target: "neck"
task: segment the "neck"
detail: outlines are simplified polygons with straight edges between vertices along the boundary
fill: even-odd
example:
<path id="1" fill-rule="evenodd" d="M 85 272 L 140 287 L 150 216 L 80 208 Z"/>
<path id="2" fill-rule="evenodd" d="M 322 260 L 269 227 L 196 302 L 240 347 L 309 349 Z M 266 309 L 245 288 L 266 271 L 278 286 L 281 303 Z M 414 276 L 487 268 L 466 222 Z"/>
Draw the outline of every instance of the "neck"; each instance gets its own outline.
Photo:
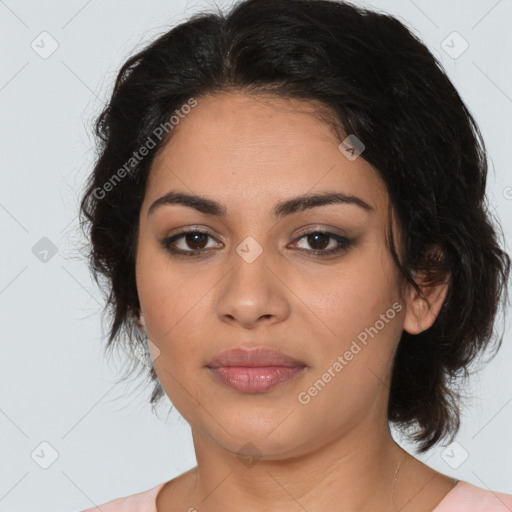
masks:
<path id="1" fill-rule="evenodd" d="M 359 424 L 357 428 L 336 439 L 289 457 L 271 460 L 263 454 L 261 458 L 241 458 L 220 447 L 193 430 L 194 443 L 198 463 L 191 498 L 196 501 L 190 505 L 202 511 L 222 510 L 228 512 L 242 509 L 247 512 L 267 510 L 296 511 L 298 506 L 306 510 L 337 510 L 341 502 L 345 511 L 368 509 L 387 510 L 385 503 L 389 501 L 389 510 L 395 510 L 392 491 L 396 483 L 398 465 L 403 466 L 405 460 L 411 457 L 395 443 L 386 422 L 385 428 L 376 431 L 375 426 Z"/>

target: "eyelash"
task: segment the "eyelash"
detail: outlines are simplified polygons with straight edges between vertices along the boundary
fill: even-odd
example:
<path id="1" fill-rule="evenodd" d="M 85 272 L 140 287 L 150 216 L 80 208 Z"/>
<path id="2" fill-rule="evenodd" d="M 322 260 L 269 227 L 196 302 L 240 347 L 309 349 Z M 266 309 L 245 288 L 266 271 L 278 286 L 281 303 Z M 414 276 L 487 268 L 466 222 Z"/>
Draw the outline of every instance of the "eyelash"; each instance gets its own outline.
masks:
<path id="1" fill-rule="evenodd" d="M 301 234 L 294 242 L 297 242 L 308 236 L 315 234 L 327 235 L 330 238 L 335 240 L 339 244 L 337 248 L 326 250 L 312 250 L 300 249 L 309 254 L 322 257 L 328 256 L 339 253 L 347 249 L 352 245 L 353 241 L 344 237 L 331 232 L 316 230 L 312 230 Z M 200 234 L 209 236 L 211 238 L 215 238 L 209 232 L 198 229 L 191 229 L 163 239 L 161 243 L 164 248 L 173 255 L 188 257 L 202 256 L 208 249 L 195 250 L 185 251 L 177 249 L 171 247 L 171 244 L 189 234 Z"/>

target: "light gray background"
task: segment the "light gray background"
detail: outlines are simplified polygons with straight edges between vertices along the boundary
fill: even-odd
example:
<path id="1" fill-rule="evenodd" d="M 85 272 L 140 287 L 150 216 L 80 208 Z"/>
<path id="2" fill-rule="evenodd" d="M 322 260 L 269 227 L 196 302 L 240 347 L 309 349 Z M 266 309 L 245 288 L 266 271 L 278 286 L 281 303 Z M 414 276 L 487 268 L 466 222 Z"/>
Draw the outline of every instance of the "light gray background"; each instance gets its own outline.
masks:
<path id="1" fill-rule="evenodd" d="M 175 412 L 166 418 L 164 405 L 160 419 L 153 416 L 147 403 L 150 389 L 137 381 L 114 385 L 124 362 L 121 356 L 109 362 L 104 360 L 100 317 L 102 299 L 78 254 L 77 206 L 83 183 L 93 163 L 94 149 L 90 126 L 109 94 L 119 66 L 140 46 L 197 11 L 214 5 L 205 1 L 165 0 L 140 1 L 58 0 L 48 1 L 0 0 L 1 65 L 0 70 L 0 132 L 1 150 L 0 227 L 3 239 L 0 254 L 0 307 L 2 323 L 0 374 L 0 511 L 70 512 L 150 488 L 196 466 L 188 424 Z M 441 62 L 481 127 L 492 159 L 488 187 L 491 208 L 504 224 L 506 240 L 511 240 L 512 182 L 510 143 L 512 136 L 511 1 L 377 0 L 373 2 L 354 2 L 395 14 L 418 33 Z M 420 458 L 440 471 L 483 487 L 512 494 L 512 395 L 510 314 L 509 310 L 504 345 L 498 357 L 474 377 L 468 390 L 474 397 L 464 415 L 456 447 L 439 447 Z M 44 264 L 40 245 L 46 236 L 59 251 Z M 454 58 L 464 44 L 455 31 L 469 43 L 468 50 Z M 55 52 L 48 56 L 52 44 L 59 44 Z M 218 0 L 219 7 L 230 3 Z"/>

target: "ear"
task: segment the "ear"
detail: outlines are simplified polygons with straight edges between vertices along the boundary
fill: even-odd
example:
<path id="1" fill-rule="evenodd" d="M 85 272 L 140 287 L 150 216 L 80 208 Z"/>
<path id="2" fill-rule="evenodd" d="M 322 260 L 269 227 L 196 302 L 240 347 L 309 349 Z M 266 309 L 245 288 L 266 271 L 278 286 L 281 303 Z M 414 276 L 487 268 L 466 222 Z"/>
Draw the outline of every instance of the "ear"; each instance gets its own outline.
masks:
<path id="1" fill-rule="evenodd" d="M 142 330 L 145 331 L 145 320 L 143 315 L 141 311 L 135 321 L 136 325 Z"/>
<path id="2" fill-rule="evenodd" d="M 437 318 L 448 293 L 449 285 L 449 275 L 440 284 L 427 284 L 426 280 L 427 276 L 425 272 L 413 274 L 415 281 L 425 297 L 422 297 L 412 285 L 408 285 L 406 314 L 405 316 L 403 329 L 410 334 L 418 334 L 430 328 L 434 323 Z M 432 257 L 439 258 L 439 248 L 435 248 Z"/>

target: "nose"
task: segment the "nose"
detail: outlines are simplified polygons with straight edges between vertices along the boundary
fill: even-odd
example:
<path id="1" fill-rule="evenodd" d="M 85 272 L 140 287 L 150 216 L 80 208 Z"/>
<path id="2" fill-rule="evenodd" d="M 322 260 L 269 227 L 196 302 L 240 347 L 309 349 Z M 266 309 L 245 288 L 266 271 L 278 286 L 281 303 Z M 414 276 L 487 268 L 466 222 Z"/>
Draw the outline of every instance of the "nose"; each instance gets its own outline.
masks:
<path id="1" fill-rule="evenodd" d="M 216 302 L 217 314 L 223 322 L 238 324 L 247 329 L 253 329 L 262 323 L 269 324 L 278 323 L 286 319 L 290 312 L 290 305 L 287 295 L 288 288 L 282 279 L 274 261 L 272 265 L 264 250 L 254 261 L 246 260 L 237 253 L 232 254 L 232 267 L 217 289 L 219 295 Z"/>

